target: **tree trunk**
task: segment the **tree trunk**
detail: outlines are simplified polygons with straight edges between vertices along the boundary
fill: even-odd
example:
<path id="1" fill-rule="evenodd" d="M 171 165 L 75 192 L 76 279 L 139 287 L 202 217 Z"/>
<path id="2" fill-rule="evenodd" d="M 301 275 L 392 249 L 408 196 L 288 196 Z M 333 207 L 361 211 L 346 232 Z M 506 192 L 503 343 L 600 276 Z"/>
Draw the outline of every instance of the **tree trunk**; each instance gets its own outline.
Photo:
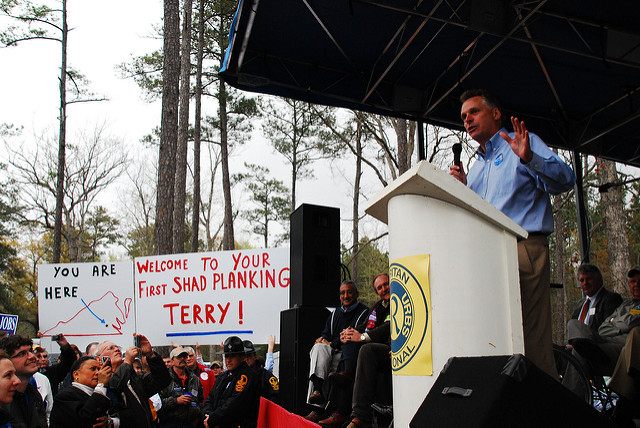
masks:
<path id="1" fill-rule="evenodd" d="M 408 170 L 408 165 L 407 158 L 408 154 L 407 127 L 407 121 L 404 119 L 397 119 L 396 122 L 395 129 L 397 137 L 397 144 L 398 166 L 398 176 L 399 176 Z"/>
<path id="2" fill-rule="evenodd" d="M 605 223 L 605 230 L 607 241 L 607 251 L 609 258 L 609 264 L 611 272 L 610 282 L 614 291 L 619 293 L 624 296 L 630 296 L 626 279 L 626 274 L 629 268 L 629 243 L 626 228 L 626 221 L 624 211 L 624 203 L 622 194 L 622 190 L 620 186 L 613 186 L 608 189 L 608 191 L 600 193 L 603 215 Z M 598 173 L 598 181 L 600 185 L 617 182 L 619 181 L 615 163 L 608 160 L 598 159 L 599 164 Z"/>
<path id="3" fill-rule="evenodd" d="M 265 228 L 264 231 L 264 249 L 268 248 L 268 234 L 269 210 L 265 208 L 264 221 Z M 265 203 L 268 203 L 268 198 L 267 196 L 267 202 Z"/>
<path id="4" fill-rule="evenodd" d="M 361 124 L 357 123 L 356 146 L 356 164 L 353 190 L 352 231 L 352 256 L 351 265 L 352 279 L 357 281 L 358 277 L 358 265 L 359 243 L 359 204 L 360 186 L 362 171 L 362 155 Z"/>
<path id="5" fill-rule="evenodd" d="M 179 113 L 178 132 L 176 156 L 175 195 L 173 217 L 173 253 L 184 253 L 186 189 L 187 157 L 189 122 L 190 78 L 191 58 L 192 4 L 192 0 L 184 0 L 183 7 L 184 14 L 181 47 L 181 67 L 179 101 Z"/>
<path id="6" fill-rule="evenodd" d="M 220 133 L 222 169 L 223 191 L 225 204 L 224 211 L 224 227 L 223 250 L 235 250 L 235 245 L 231 190 L 230 180 L 228 142 L 227 100 L 226 85 L 221 79 L 219 82 Z"/>
<path id="7" fill-rule="evenodd" d="M 173 202 L 174 196 L 175 170 L 175 149 L 177 137 L 179 89 L 180 57 L 179 53 L 180 47 L 179 0 L 164 0 L 164 47 L 162 110 L 157 192 L 156 215 L 156 254 L 170 254 L 173 248 L 172 239 Z"/>
<path id="8" fill-rule="evenodd" d="M 54 224 L 53 263 L 59 263 L 61 255 L 62 219 L 63 212 L 64 196 L 65 165 L 66 161 L 66 88 L 67 66 L 67 38 L 68 32 L 67 17 L 66 0 L 62 0 L 62 33 L 61 38 L 62 52 L 60 78 L 60 105 L 58 159 L 57 171 L 56 194 L 56 203 Z"/>
<path id="9" fill-rule="evenodd" d="M 200 204 L 200 168 L 201 123 L 202 81 L 202 76 L 204 44 L 205 0 L 200 0 L 199 5 L 198 36 L 197 64 L 196 75 L 195 102 L 194 148 L 193 183 L 193 204 L 191 234 L 191 252 L 198 252 L 199 242 Z"/>
<path id="10" fill-rule="evenodd" d="M 554 213 L 555 245 L 555 271 L 554 282 L 564 285 L 561 289 L 557 289 L 555 305 L 554 309 L 556 322 L 554 338 L 554 343 L 561 344 L 565 344 L 565 327 L 567 323 L 567 311 L 565 310 L 566 300 L 566 289 L 567 285 L 564 280 L 564 272 L 565 260 L 564 253 L 565 233 L 563 223 L 563 213 L 561 209 L 556 209 L 562 202 L 562 195 L 553 196 Z"/>

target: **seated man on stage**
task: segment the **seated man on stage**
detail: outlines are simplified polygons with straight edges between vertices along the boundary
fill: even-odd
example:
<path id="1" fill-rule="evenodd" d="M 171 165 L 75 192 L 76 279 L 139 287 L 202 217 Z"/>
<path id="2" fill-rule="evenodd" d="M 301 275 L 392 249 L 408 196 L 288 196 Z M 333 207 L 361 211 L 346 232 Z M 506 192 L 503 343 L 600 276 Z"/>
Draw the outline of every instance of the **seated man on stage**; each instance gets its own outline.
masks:
<path id="1" fill-rule="evenodd" d="M 368 308 L 358 301 L 358 291 L 355 282 L 346 279 L 340 286 L 340 298 L 341 306 L 334 311 L 328 318 L 324 329 L 321 335 L 316 341 L 310 352 L 310 359 L 309 390 L 308 403 L 317 406 L 324 404 L 326 400 L 322 391 L 324 383 L 330 373 L 340 369 L 349 363 L 342 359 L 342 343 L 340 339 L 340 334 L 344 329 L 358 325 L 367 319 Z M 322 418 L 319 408 L 306 415 L 307 419 L 316 422 Z"/>
<path id="2" fill-rule="evenodd" d="M 637 417 L 640 409 L 640 327 L 636 327 L 631 330 L 627 336 L 625 344 L 621 351 L 608 386 L 613 391 L 619 396 L 613 415 L 614 422 L 618 423 L 619 426 L 625 426 L 634 427 L 632 420 L 633 417 Z M 640 289 L 640 267 L 635 267 L 628 272 L 629 286 L 636 289 Z"/>
<path id="3" fill-rule="evenodd" d="M 629 282 L 629 288 L 632 296 L 631 300 L 624 301 L 599 327 L 597 333 L 592 332 L 591 328 L 578 320 L 569 320 L 567 327 L 567 335 L 569 344 L 573 346 L 574 350 L 573 354 L 578 358 L 587 371 L 594 369 L 597 373 L 606 374 L 612 373 L 622 349 L 625 345 L 629 332 L 635 327 L 640 325 L 640 286 L 635 268 L 628 272 Z M 571 389 L 571 385 L 567 385 Z"/>
<path id="4" fill-rule="evenodd" d="M 601 271 L 596 265 L 588 263 L 582 263 L 577 270 L 577 280 L 585 295 L 585 297 L 578 302 L 573 312 L 572 319 L 576 319 L 588 326 L 596 333 L 600 326 L 623 301 L 622 297 L 618 293 L 612 292 L 603 287 L 603 279 Z"/>
<path id="5" fill-rule="evenodd" d="M 327 410 L 332 412 L 330 417 L 319 421 L 319 425 L 340 425 L 346 421 L 351 411 L 353 386 L 356 375 L 356 365 L 360 348 L 365 342 L 378 341 L 383 342 L 387 340 L 388 330 L 382 331 L 376 329 L 388 321 L 390 293 L 388 274 L 383 273 L 375 276 L 373 282 L 373 289 L 380 298 L 373 307 L 367 320 L 358 324 L 354 328 L 350 326 L 341 332 L 340 338 L 342 342 L 342 357 L 337 371 L 329 374 L 330 386 L 329 390 Z"/>
<path id="6" fill-rule="evenodd" d="M 366 326 L 360 326 L 356 329 L 349 328 L 342 333 L 343 349 L 348 349 L 350 345 L 361 345 L 358 354 L 352 401 L 352 420 L 349 427 L 369 427 L 373 416 L 371 405 L 377 401 L 386 402 L 391 396 L 391 378 L 389 300 L 390 296 L 389 278 L 388 274 L 379 274 L 374 279 L 374 287 L 380 299 L 374 306 Z M 379 397 L 379 392 L 384 392 L 387 397 Z"/>

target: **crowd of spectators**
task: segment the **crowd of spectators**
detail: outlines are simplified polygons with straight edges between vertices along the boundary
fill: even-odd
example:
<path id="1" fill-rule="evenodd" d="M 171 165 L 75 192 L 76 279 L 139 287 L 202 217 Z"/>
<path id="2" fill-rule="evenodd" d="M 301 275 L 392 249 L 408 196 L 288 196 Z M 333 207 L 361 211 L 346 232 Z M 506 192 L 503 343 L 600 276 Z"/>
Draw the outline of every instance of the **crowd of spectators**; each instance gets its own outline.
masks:
<path id="1" fill-rule="evenodd" d="M 34 344 L 32 339 L 19 335 L 11 335 L 0 338 L 0 428 L 56 428 L 61 427 L 86 428 L 109 428 L 244 427 L 256 427 L 260 395 L 268 396 L 271 401 L 277 401 L 279 387 L 277 377 L 256 362 L 256 351 L 252 343 L 231 335 L 223 344 L 222 359 L 213 361 L 210 366 L 204 363 L 199 347 L 174 345 L 167 355 L 161 355 L 144 335 L 133 334 L 136 345 L 125 348 L 111 341 L 91 342 L 83 353 L 61 334 L 51 337 L 60 347 L 60 357 L 52 365 L 47 350 Z"/>

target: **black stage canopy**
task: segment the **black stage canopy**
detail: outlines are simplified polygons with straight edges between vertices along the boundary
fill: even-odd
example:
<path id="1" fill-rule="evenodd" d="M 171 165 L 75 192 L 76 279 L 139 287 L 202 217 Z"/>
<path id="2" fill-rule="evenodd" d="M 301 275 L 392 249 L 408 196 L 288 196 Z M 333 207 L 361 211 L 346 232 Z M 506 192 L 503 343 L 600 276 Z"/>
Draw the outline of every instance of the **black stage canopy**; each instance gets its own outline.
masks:
<path id="1" fill-rule="evenodd" d="M 462 129 L 457 98 L 466 89 L 480 87 L 489 89 L 501 98 L 508 114 L 515 114 L 526 122 L 529 129 L 542 137 L 549 145 L 597 156 L 640 167 L 640 1 L 566 0 L 531 1 L 473 0 L 241 0 L 230 36 L 231 42 L 221 76 L 226 82 L 240 89 L 426 122 L 435 125 Z"/>

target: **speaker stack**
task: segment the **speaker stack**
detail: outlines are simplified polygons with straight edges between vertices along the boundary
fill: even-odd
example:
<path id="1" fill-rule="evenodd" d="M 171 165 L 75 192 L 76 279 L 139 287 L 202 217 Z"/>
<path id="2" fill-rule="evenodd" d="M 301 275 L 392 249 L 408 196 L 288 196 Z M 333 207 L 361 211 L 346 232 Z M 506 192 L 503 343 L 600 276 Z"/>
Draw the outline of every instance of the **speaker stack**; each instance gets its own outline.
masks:
<path id="1" fill-rule="evenodd" d="M 422 404 L 410 423 L 411 428 L 427 427 L 431 428 L 458 427 L 473 428 L 550 427 L 610 427 L 611 423 L 602 415 L 558 382 L 539 369 L 521 354 L 510 356 L 454 357 L 449 360 L 439 375 Z"/>
<path id="2" fill-rule="evenodd" d="M 305 412 L 306 395 L 308 387 L 309 361 L 309 352 L 315 341 L 320 336 L 330 312 L 325 307 L 339 307 L 338 291 L 340 282 L 340 211 L 336 208 L 303 204 L 290 216 L 290 309 L 281 312 L 280 379 L 279 401 L 282 406 L 293 413 Z"/>

